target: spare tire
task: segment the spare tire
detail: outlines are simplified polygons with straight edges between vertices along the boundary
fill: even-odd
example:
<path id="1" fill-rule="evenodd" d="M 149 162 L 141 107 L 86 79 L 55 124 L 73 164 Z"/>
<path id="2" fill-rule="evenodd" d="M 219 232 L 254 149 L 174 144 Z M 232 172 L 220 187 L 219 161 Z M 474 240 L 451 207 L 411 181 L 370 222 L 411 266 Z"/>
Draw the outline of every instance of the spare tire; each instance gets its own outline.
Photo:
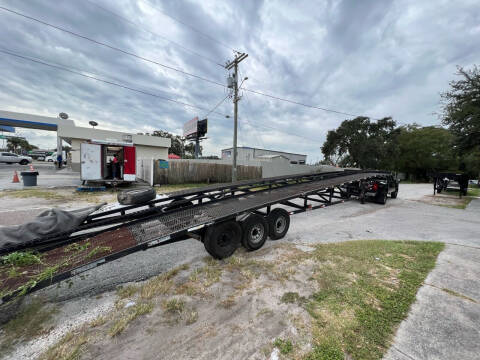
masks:
<path id="1" fill-rule="evenodd" d="M 118 202 L 123 205 L 136 205 L 145 203 L 150 201 L 156 198 L 156 192 L 154 188 L 150 187 L 144 187 L 146 188 L 141 188 L 129 190 L 125 190 L 118 193 L 117 198 Z"/>

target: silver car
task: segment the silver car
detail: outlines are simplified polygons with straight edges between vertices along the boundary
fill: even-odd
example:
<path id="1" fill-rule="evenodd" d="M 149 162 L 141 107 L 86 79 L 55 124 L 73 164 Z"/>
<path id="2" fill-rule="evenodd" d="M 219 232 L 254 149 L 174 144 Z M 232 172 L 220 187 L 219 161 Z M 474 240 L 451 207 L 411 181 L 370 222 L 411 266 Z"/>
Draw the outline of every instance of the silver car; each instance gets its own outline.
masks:
<path id="1" fill-rule="evenodd" d="M 22 165 L 27 165 L 27 164 L 32 162 L 32 158 L 28 156 L 19 155 L 12 153 L 5 152 L 1 152 L 0 155 L 0 163 L 8 163 L 6 164 L 18 163 Z"/>

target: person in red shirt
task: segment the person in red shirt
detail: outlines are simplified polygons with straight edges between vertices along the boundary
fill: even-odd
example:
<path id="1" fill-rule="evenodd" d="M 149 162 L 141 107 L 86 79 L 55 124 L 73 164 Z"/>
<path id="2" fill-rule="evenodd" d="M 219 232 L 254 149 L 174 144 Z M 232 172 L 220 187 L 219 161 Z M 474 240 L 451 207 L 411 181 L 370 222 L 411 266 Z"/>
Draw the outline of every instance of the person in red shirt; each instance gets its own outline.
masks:
<path id="1" fill-rule="evenodd" d="M 118 161 L 117 155 L 114 155 L 112 162 L 112 174 L 114 181 L 117 177 Z"/>

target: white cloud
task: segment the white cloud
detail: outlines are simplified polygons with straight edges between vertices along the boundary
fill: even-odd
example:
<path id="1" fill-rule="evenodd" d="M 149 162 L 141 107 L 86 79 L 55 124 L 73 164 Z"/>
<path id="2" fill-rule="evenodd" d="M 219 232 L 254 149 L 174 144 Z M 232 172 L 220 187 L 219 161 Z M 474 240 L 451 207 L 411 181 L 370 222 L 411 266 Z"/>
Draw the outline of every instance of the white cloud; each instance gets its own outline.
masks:
<path id="1" fill-rule="evenodd" d="M 475 0 L 422 2 L 412 0 L 358 1 L 323 0 L 286 3 L 281 1 L 221 2 L 212 1 L 104 0 L 90 0 L 133 21 L 136 25 L 128 24 L 88 2 L 67 1 L 49 2 L 34 0 L 27 2 L 4 0 L 4 6 L 165 64 L 224 83 L 227 72 L 217 65 L 150 33 L 155 32 L 221 64 L 232 58 L 232 51 L 167 17 L 160 9 L 225 44 L 250 54 L 241 65 L 241 75 L 250 77 L 244 86 L 305 103 L 375 117 L 391 116 L 400 123 L 413 122 L 424 124 L 439 123 L 434 113 L 438 111 L 439 92 L 446 90 L 454 75 L 456 65 L 469 66 L 479 59 L 478 39 L 480 10 Z M 0 68 L 0 109 L 54 116 L 64 110 L 80 125 L 87 126 L 89 120 L 96 120 L 101 128 L 148 133 L 158 128 L 180 134 L 183 122 L 205 113 L 43 66 L 1 54 L 2 64 Z M 156 94 L 211 109 L 226 94 L 223 88 L 111 50 L 0 10 L 2 37 L 0 47 L 60 64 Z M 245 93 L 239 104 L 240 123 L 239 144 L 308 154 L 311 161 L 321 158 L 320 147 L 328 130 L 336 127 L 347 117 L 274 100 L 250 93 Z M 209 139 L 203 143 L 205 154 L 220 154 L 220 149 L 231 146 L 233 120 L 213 115 L 209 117 Z M 32 143 L 44 147 L 55 147 L 54 134 L 21 130 Z M 216 109 L 221 113 L 232 114 L 233 107 L 230 99 Z M 318 141 L 306 140 L 293 134 Z"/>

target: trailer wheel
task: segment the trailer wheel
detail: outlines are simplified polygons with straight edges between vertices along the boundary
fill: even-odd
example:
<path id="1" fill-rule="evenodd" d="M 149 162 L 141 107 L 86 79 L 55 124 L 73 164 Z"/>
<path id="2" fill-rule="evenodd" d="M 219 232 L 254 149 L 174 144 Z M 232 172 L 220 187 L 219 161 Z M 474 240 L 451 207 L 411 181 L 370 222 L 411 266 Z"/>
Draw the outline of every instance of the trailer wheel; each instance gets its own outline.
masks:
<path id="1" fill-rule="evenodd" d="M 264 244 L 267 238 L 268 232 L 268 225 L 267 221 L 263 216 L 256 214 L 250 214 L 242 223 L 243 236 L 242 237 L 242 244 L 247 250 L 252 251 L 260 249 Z"/>
<path id="2" fill-rule="evenodd" d="M 393 199 L 397 198 L 397 191 L 391 193 L 391 198 Z"/>
<path id="3" fill-rule="evenodd" d="M 242 227 L 235 221 L 229 221 L 208 227 L 203 240 L 206 251 L 213 257 L 217 259 L 223 259 L 232 255 L 240 243 L 242 236 Z"/>
<path id="4" fill-rule="evenodd" d="M 276 208 L 271 211 L 267 217 L 268 229 L 270 239 L 275 240 L 280 239 L 284 237 L 288 231 L 290 223 L 290 217 L 289 213 L 285 210 L 281 208 Z"/>

